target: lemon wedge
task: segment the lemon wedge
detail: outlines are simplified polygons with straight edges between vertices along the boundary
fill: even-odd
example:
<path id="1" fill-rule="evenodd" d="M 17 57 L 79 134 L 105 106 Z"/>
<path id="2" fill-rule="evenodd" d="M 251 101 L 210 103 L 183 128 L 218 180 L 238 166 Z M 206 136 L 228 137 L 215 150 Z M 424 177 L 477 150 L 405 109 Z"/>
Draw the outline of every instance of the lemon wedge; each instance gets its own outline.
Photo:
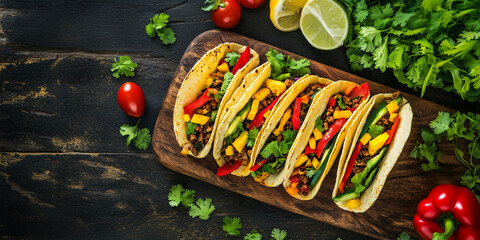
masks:
<path id="1" fill-rule="evenodd" d="M 345 9 L 333 0 L 309 0 L 301 12 L 300 24 L 300 28 L 307 41 L 314 47 L 318 49 L 327 50 L 335 49 L 342 45 L 348 35 L 349 21 Z"/>
<path id="2" fill-rule="evenodd" d="M 300 26 L 299 25 L 301 15 L 301 11 L 304 5 L 306 4 L 307 0 L 270 0 L 270 18 L 272 22 L 277 29 L 281 31 L 285 31 L 285 32 L 297 30 Z"/>

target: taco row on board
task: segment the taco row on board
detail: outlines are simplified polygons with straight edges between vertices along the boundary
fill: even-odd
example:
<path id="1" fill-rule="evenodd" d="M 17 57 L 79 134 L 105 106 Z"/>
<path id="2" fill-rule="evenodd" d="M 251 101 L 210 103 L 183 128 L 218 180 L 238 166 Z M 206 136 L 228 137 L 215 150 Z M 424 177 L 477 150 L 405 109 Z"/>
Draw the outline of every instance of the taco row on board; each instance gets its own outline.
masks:
<path id="1" fill-rule="evenodd" d="M 338 155 L 340 154 L 336 185 L 332 196 L 339 207 L 350 211 L 359 212 L 365 211 L 376 199 L 410 132 L 412 116 L 411 108 L 399 93 L 375 95 L 371 100 L 368 82 L 361 85 L 346 81 L 333 81 L 310 74 L 309 63 L 306 59 L 295 60 L 272 49 L 266 54 L 268 61 L 259 66 L 259 54 L 247 47 L 232 43 L 224 43 L 209 51 L 199 60 L 188 74 L 179 90 L 174 110 L 174 128 L 177 140 L 183 149 L 182 154 L 201 158 L 207 155 L 213 143 L 213 155 L 219 165 L 218 176 L 231 174 L 244 177 L 250 175 L 261 184 L 271 187 L 282 185 L 290 195 L 301 200 L 309 200 L 315 196 Z M 402 133 L 395 135 L 396 130 Z"/>

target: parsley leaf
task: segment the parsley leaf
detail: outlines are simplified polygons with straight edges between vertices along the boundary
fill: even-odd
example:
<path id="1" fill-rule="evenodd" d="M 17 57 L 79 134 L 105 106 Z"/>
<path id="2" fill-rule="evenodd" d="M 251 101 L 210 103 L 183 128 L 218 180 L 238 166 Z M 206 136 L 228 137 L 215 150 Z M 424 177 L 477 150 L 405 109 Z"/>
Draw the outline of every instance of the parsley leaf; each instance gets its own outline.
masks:
<path id="1" fill-rule="evenodd" d="M 228 217 L 224 217 L 222 221 L 223 221 L 222 229 L 226 232 L 226 236 L 230 235 L 234 236 L 238 236 L 240 235 L 240 231 L 242 228 L 241 218 L 235 218 L 237 217 L 232 218 Z"/>
<path id="2" fill-rule="evenodd" d="M 187 122 L 187 128 L 186 135 L 192 134 L 196 134 L 195 133 L 194 129 L 196 128 L 197 124 L 192 122 Z"/>
<path id="3" fill-rule="evenodd" d="M 140 119 L 139 118 L 136 125 L 132 126 L 125 124 L 120 127 L 120 133 L 123 137 L 128 135 L 127 140 L 127 145 L 128 147 L 132 140 L 134 141 L 134 144 L 138 149 L 145 150 L 150 146 L 151 140 L 150 130 L 147 128 L 140 129 L 137 127 L 140 121 Z"/>
<path id="4" fill-rule="evenodd" d="M 271 236 L 271 240 L 282 240 L 286 239 L 287 235 L 287 231 L 285 230 L 281 230 L 278 228 L 274 228 L 272 231 Z"/>
<path id="5" fill-rule="evenodd" d="M 260 240 L 262 239 L 262 235 L 256 230 L 255 229 L 253 230 L 244 237 L 244 240 Z"/>
<path id="6" fill-rule="evenodd" d="M 117 79 L 122 75 L 129 77 L 134 76 L 134 71 L 137 66 L 138 66 L 137 63 L 132 62 L 132 61 L 129 56 L 120 56 L 119 60 L 118 62 L 116 58 L 114 58 L 114 63 L 112 63 L 112 69 L 111 67 L 112 75 Z"/>
<path id="7" fill-rule="evenodd" d="M 171 28 L 166 27 L 170 17 L 169 15 L 164 13 L 162 13 L 154 15 L 154 17 L 150 19 L 150 23 L 146 25 L 145 29 L 148 36 L 152 38 L 159 37 L 164 45 L 173 44 L 176 40 L 175 34 Z"/>
<path id="8" fill-rule="evenodd" d="M 219 92 L 219 94 L 224 95 L 226 91 L 232 80 L 234 76 L 233 73 L 229 72 L 228 72 L 224 74 L 224 80 L 221 86 L 221 88 Z"/>
<path id="9" fill-rule="evenodd" d="M 397 238 L 397 240 L 413 240 L 411 237 L 411 236 L 404 232 L 402 232 Z"/>
<path id="10" fill-rule="evenodd" d="M 189 204 L 190 208 L 189 215 L 193 218 L 197 217 L 197 215 L 200 219 L 205 220 L 209 219 L 210 214 L 215 210 L 215 206 L 211 203 L 212 201 L 209 197 L 204 200 L 200 198 L 200 199 L 197 200 L 196 204 Z"/>
<path id="11" fill-rule="evenodd" d="M 374 125 L 369 128 L 368 132 L 371 136 L 372 139 L 378 136 L 383 133 L 384 129 L 384 127 L 379 125 Z"/>
<path id="12" fill-rule="evenodd" d="M 172 186 L 168 195 L 169 205 L 173 207 L 177 207 L 181 203 L 185 208 L 189 208 L 187 207 L 194 202 L 195 192 L 196 191 L 192 190 L 185 189 L 179 184 Z"/>
<path id="13" fill-rule="evenodd" d="M 435 134 L 440 134 L 444 132 L 449 129 L 450 121 L 450 114 L 447 112 L 439 112 L 437 118 L 433 121 L 430 124 L 430 126 L 433 130 Z"/>
<path id="14" fill-rule="evenodd" d="M 229 65 L 233 67 L 234 66 L 235 66 L 240 56 L 241 55 L 236 52 L 230 52 L 226 54 L 225 60 Z"/>
<path id="15" fill-rule="evenodd" d="M 249 147 L 253 147 L 254 145 L 259 132 L 256 128 L 253 129 L 248 132 L 247 146 Z"/>

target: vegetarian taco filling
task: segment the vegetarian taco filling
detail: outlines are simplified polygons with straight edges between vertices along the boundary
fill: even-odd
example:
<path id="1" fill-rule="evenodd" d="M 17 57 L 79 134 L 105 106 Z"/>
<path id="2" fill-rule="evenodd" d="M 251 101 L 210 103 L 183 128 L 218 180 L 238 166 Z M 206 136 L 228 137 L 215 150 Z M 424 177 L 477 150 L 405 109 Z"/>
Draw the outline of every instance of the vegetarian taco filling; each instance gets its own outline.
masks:
<path id="1" fill-rule="evenodd" d="M 205 89 L 198 93 L 198 97 L 194 102 L 184 107 L 184 113 L 182 117 L 187 126 L 186 134 L 191 144 L 186 147 L 182 150 L 182 154 L 186 155 L 189 149 L 195 155 L 205 147 L 205 145 L 209 140 L 212 134 L 216 117 L 223 97 L 236 72 L 248 63 L 250 56 L 250 50 L 248 46 L 241 55 L 235 52 L 227 53 L 225 58 L 221 59 L 215 71 L 205 79 Z M 231 71 L 229 69 L 233 67 Z"/>
<path id="2" fill-rule="evenodd" d="M 303 153 L 296 159 L 293 172 L 289 177 L 291 184 L 286 189 L 289 194 L 293 196 L 302 195 L 308 195 L 320 178 L 326 167 L 329 159 L 333 151 L 339 132 L 358 107 L 367 97 L 369 93 L 369 86 L 367 82 L 359 86 L 353 85 L 345 89 L 345 92 L 340 92 L 331 97 L 325 110 L 322 115 L 317 118 L 315 122 L 315 127 L 310 137 L 307 145 Z"/>
<path id="3" fill-rule="evenodd" d="M 318 83 L 316 83 L 309 86 L 302 91 L 291 105 L 287 109 L 279 122 L 276 126 L 274 131 L 270 135 L 260 153 L 260 157 L 251 169 L 252 173 L 251 174 L 257 182 L 262 182 L 271 174 L 278 173 L 285 165 L 286 158 L 293 144 L 301 125 L 305 119 L 309 108 L 312 103 L 314 98 L 322 89 L 325 85 Z"/>
<path id="4" fill-rule="evenodd" d="M 402 99 L 401 92 L 397 91 L 389 98 L 383 101 L 373 109 L 366 120 L 352 154 L 346 165 L 346 170 L 338 189 L 338 195 L 332 199 L 335 201 L 345 201 L 350 200 L 347 204 L 353 208 L 359 205 L 359 197 L 371 184 L 376 175 L 379 170 L 379 166 L 395 134 L 400 119 L 398 112 L 401 107 L 399 105 Z"/>
<path id="5" fill-rule="evenodd" d="M 224 143 L 221 152 L 221 157 L 227 162 L 218 169 L 217 176 L 223 176 L 231 173 L 242 165 L 247 166 L 251 158 L 254 145 L 259 132 L 273 108 L 287 89 L 294 84 L 297 79 L 311 72 L 308 67 L 310 64 L 308 60 L 302 59 L 295 60 L 278 53 L 275 49 L 271 49 L 265 54 L 272 67 L 272 72 L 270 78 L 266 80 L 260 89 L 254 94 L 252 98 L 237 115 L 230 124 L 225 134 Z M 254 165 L 252 172 L 256 170 Z M 296 66 L 296 70 L 292 69 Z"/>

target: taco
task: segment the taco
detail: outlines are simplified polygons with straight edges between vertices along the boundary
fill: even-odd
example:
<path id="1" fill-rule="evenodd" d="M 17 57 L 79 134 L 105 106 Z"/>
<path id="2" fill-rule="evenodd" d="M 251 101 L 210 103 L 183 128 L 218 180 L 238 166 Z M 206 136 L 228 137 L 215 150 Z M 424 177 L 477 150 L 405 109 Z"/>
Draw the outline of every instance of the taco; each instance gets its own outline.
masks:
<path id="1" fill-rule="evenodd" d="M 323 91 L 317 102 L 312 106 L 307 114 L 306 122 L 299 133 L 299 138 L 293 150 L 289 155 L 287 159 L 288 164 L 286 168 L 283 184 L 287 192 L 294 197 L 303 200 L 310 200 L 316 195 L 323 181 L 333 164 L 342 146 L 349 148 L 350 143 L 344 141 L 347 131 L 355 120 L 356 116 L 363 115 L 365 111 L 370 96 L 368 82 L 361 85 L 346 81 L 338 81 L 327 86 Z"/>
<path id="2" fill-rule="evenodd" d="M 395 164 L 410 134 L 413 115 L 410 105 L 401 95 L 399 91 L 392 94 L 379 94 L 372 97 L 368 104 L 366 112 L 363 116 L 358 116 L 356 121 L 359 125 L 355 128 L 351 128 L 347 133 L 347 137 L 346 141 L 351 141 L 352 143 L 349 149 L 346 148 L 339 161 L 336 182 L 332 195 L 333 199 L 338 206 L 343 209 L 354 212 L 364 212 L 373 204 L 378 197 L 389 173 Z"/>
<path id="3" fill-rule="evenodd" d="M 223 176 L 231 173 L 238 176 L 247 176 L 250 172 L 251 162 L 257 140 L 264 128 L 265 122 L 269 119 L 274 107 L 288 94 L 290 88 L 297 80 L 310 72 L 309 65 L 309 61 L 305 59 L 294 59 L 279 53 L 275 49 L 270 49 L 266 54 L 268 61 L 245 76 L 243 81 L 241 87 L 247 86 L 246 90 L 237 91 L 233 97 L 237 99 L 236 103 L 225 115 L 224 119 L 219 124 L 215 137 L 213 155 L 220 167 L 217 172 L 217 176 Z M 242 93 L 237 98 L 238 92 Z"/>
<path id="4" fill-rule="evenodd" d="M 251 176 L 258 182 L 266 186 L 273 187 L 280 185 L 283 181 L 284 169 L 289 151 L 295 146 L 298 132 L 307 116 L 307 113 L 311 105 L 321 96 L 320 92 L 329 84 L 333 81 L 313 75 L 308 75 L 298 80 L 286 93 L 284 97 L 278 103 L 271 112 L 263 130 L 260 134 L 254 148 L 254 157 L 251 163 Z"/>
<path id="5" fill-rule="evenodd" d="M 208 52 L 195 64 L 187 75 L 178 92 L 173 114 L 174 130 L 177 141 L 182 148 L 182 155 L 191 155 L 198 158 L 205 157 L 208 153 L 211 147 L 216 129 L 224 114 L 224 110 L 234 105 L 234 101 L 229 101 L 235 91 L 242 91 L 237 89 L 241 82 L 244 76 L 259 64 L 259 55 L 254 51 L 247 47 L 233 43 L 223 43 Z"/>

